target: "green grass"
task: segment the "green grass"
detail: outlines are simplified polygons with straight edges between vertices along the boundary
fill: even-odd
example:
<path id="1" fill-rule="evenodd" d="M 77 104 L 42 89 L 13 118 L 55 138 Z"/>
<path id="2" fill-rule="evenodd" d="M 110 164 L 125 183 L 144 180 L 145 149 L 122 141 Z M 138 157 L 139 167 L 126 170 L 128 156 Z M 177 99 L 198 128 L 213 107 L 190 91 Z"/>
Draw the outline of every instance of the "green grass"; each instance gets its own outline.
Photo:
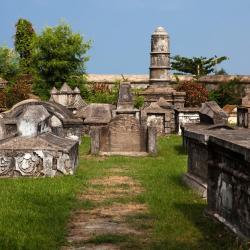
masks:
<path id="1" fill-rule="evenodd" d="M 87 156 L 89 148 L 89 139 L 85 138 L 80 150 L 80 163 L 76 175 L 52 178 L 22 179 L 0 179 L 0 249 L 40 249 L 58 249 L 65 243 L 66 227 L 72 209 L 82 208 L 87 210 L 96 207 L 94 203 L 87 201 L 78 202 L 75 195 L 87 189 L 87 180 L 108 174 L 108 169 L 118 167 L 126 167 L 126 173 L 140 182 L 146 191 L 138 196 L 137 200 L 148 204 L 150 211 L 150 215 L 135 215 L 135 218 L 128 218 L 128 222 L 143 228 L 152 227 L 153 232 L 149 242 L 142 249 L 199 250 L 240 249 L 233 235 L 224 230 L 223 226 L 210 220 L 202 214 L 206 205 L 204 201 L 182 184 L 181 176 L 186 170 L 186 157 L 181 149 L 181 138 L 177 136 L 159 139 L 159 154 L 156 158 L 150 157 L 137 158 L 129 157 L 93 157 Z M 130 237 L 107 235 L 98 237 L 92 241 L 108 242 L 127 241 L 127 249 L 137 249 L 135 242 L 129 242 Z"/>

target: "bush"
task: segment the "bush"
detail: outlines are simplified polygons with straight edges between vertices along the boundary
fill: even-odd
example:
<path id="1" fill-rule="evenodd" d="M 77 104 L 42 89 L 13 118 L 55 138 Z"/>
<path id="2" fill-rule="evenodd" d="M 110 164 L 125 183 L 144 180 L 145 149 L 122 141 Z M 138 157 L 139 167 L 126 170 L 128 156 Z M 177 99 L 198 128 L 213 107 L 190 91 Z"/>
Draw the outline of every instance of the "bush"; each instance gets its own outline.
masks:
<path id="1" fill-rule="evenodd" d="M 87 99 L 88 102 L 95 103 L 103 103 L 116 104 L 117 102 L 118 97 L 119 93 L 119 82 L 116 82 L 114 86 L 113 87 L 109 87 L 109 85 L 102 83 L 100 83 L 92 84 L 90 88 L 89 95 Z"/>
<path id="2" fill-rule="evenodd" d="M 6 47 L 0 47 L 0 76 L 9 81 L 16 77 L 19 73 L 20 71 L 19 62 L 20 58 L 18 54 L 13 50 Z"/>
<path id="3" fill-rule="evenodd" d="M 227 104 L 240 105 L 241 103 L 241 99 L 243 95 L 244 91 L 243 87 L 240 83 L 238 79 L 234 78 L 236 79 L 231 80 L 231 81 L 220 84 L 218 89 L 216 90 L 211 91 L 209 94 L 209 100 L 215 101 L 222 107 L 226 105 Z"/>
<path id="4" fill-rule="evenodd" d="M 201 84 L 194 82 L 183 82 L 177 87 L 176 91 L 186 92 L 185 103 L 185 107 L 194 107 L 201 106 L 201 103 L 206 102 L 208 98 L 208 92 L 205 87 L 204 88 Z"/>
<path id="5" fill-rule="evenodd" d="M 140 96 L 140 91 L 139 89 L 135 89 L 131 91 L 133 91 L 134 98 L 133 103 L 135 108 L 139 109 L 143 107 L 144 103 L 144 97 L 142 96 Z"/>
<path id="6" fill-rule="evenodd" d="M 4 89 L 0 91 L 0 107 L 7 109 L 11 108 L 12 106 L 19 102 L 29 98 L 31 93 L 30 83 L 29 85 L 24 79 L 19 79 L 15 84 L 11 84 L 9 85 Z"/>

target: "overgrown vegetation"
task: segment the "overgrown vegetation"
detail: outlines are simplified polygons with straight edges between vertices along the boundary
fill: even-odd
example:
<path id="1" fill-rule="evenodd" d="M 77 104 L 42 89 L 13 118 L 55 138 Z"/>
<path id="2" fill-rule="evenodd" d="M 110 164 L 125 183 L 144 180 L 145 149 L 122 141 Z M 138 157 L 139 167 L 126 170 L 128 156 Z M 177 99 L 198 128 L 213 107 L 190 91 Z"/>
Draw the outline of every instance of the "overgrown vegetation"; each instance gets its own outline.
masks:
<path id="1" fill-rule="evenodd" d="M 140 90 L 136 89 L 133 90 L 134 99 L 133 103 L 135 108 L 139 109 L 143 107 L 144 106 L 144 102 L 145 100 L 143 96 L 141 95 L 140 94 Z"/>
<path id="2" fill-rule="evenodd" d="M 76 176 L 64 176 L 53 178 L 42 178 L 2 179 L 0 183 L 0 197 L 1 201 L 0 212 L 0 245 L 2 249 L 24 249 L 28 250 L 35 249 L 59 249 L 65 244 L 66 226 L 72 209 L 80 208 L 87 209 L 96 205 L 85 202 L 77 202 L 76 195 L 83 192 L 88 186 L 88 180 L 102 176 L 110 169 L 126 167 L 126 174 L 139 181 L 145 190 L 138 199 L 149 206 L 149 214 L 127 218 L 133 227 L 147 227 L 147 220 L 154 220 L 151 224 L 153 231 L 146 245 L 137 238 L 125 237 L 121 235 L 105 235 L 92 240 L 96 243 L 113 242 L 119 244 L 124 249 L 166 249 L 195 250 L 199 249 L 208 250 L 229 250 L 244 249 L 232 234 L 225 230 L 224 227 L 204 216 L 203 212 L 206 206 L 205 201 L 201 199 L 189 189 L 182 184 L 181 176 L 186 170 L 187 158 L 181 148 L 181 137 L 173 136 L 159 139 L 159 154 L 156 158 L 152 157 L 135 158 L 131 157 L 91 157 L 87 155 L 89 148 L 89 139 L 85 138 L 80 150 L 80 161 Z"/>
<path id="3" fill-rule="evenodd" d="M 182 82 L 181 84 L 180 82 L 176 89 L 177 91 L 181 91 L 186 92 L 185 101 L 185 107 L 197 107 L 201 106 L 201 103 L 206 102 L 208 98 L 208 92 L 206 88 L 202 86 L 202 84 L 195 82 Z"/>
<path id="4" fill-rule="evenodd" d="M 116 82 L 115 82 L 114 86 L 109 86 L 108 84 L 102 83 L 97 83 L 91 84 L 90 89 L 89 87 L 89 92 L 87 93 L 86 100 L 91 103 L 106 103 L 113 104 L 115 105 L 117 101 L 119 93 L 119 86 L 120 82 L 118 81 Z"/>
<path id="5" fill-rule="evenodd" d="M 219 85 L 218 89 L 209 92 L 209 100 L 211 100 L 215 101 L 222 107 L 228 104 L 240 105 L 241 103 L 241 98 L 243 97 L 244 93 L 244 88 L 237 78 L 234 79 L 228 82 L 223 83 Z"/>

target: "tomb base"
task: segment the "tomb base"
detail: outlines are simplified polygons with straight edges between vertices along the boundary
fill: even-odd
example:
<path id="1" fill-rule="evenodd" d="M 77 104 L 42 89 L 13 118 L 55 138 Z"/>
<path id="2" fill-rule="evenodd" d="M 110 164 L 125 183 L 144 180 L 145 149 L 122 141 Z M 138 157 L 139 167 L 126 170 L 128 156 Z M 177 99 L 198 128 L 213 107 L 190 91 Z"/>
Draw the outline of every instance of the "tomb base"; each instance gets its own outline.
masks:
<path id="1" fill-rule="evenodd" d="M 189 187 L 197 192 L 202 198 L 206 199 L 207 197 L 207 184 L 199 178 L 198 177 L 193 175 L 189 173 L 185 173 L 183 176 L 183 182 Z"/>

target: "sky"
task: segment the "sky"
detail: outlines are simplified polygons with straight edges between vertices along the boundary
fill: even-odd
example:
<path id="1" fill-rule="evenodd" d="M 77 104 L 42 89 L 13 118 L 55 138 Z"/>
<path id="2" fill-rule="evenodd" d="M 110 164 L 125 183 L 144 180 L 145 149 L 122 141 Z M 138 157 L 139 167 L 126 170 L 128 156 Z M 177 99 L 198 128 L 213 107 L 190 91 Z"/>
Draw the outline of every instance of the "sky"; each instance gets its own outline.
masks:
<path id="1" fill-rule="evenodd" d="M 92 40 L 92 47 L 88 53 L 90 59 L 87 65 L 87 72 L 99 74 L 147 74 L 149 66 L 150 40 L 151 35 L 157 26 L 164 26 L 170 35 L 171 55 L 178 55 L 190 57 L 198 56 L 212 57 L 216 55 L 229 57 L 228 61 L 222 63 L 221 65 L 229 74 L 250 75 L 250 0 L 131 0 L 0 0 L 1 13 L 0 18 L 0 46 L 6 45 L 13 48 L 13 36 L 15 32 L 15 24 L 20 17 L 30 20 L 38 34 L 46 27 L 58 25 L 62 20 L 70 24 L 74 32 L 82 34 L 85 40 Z"/>

